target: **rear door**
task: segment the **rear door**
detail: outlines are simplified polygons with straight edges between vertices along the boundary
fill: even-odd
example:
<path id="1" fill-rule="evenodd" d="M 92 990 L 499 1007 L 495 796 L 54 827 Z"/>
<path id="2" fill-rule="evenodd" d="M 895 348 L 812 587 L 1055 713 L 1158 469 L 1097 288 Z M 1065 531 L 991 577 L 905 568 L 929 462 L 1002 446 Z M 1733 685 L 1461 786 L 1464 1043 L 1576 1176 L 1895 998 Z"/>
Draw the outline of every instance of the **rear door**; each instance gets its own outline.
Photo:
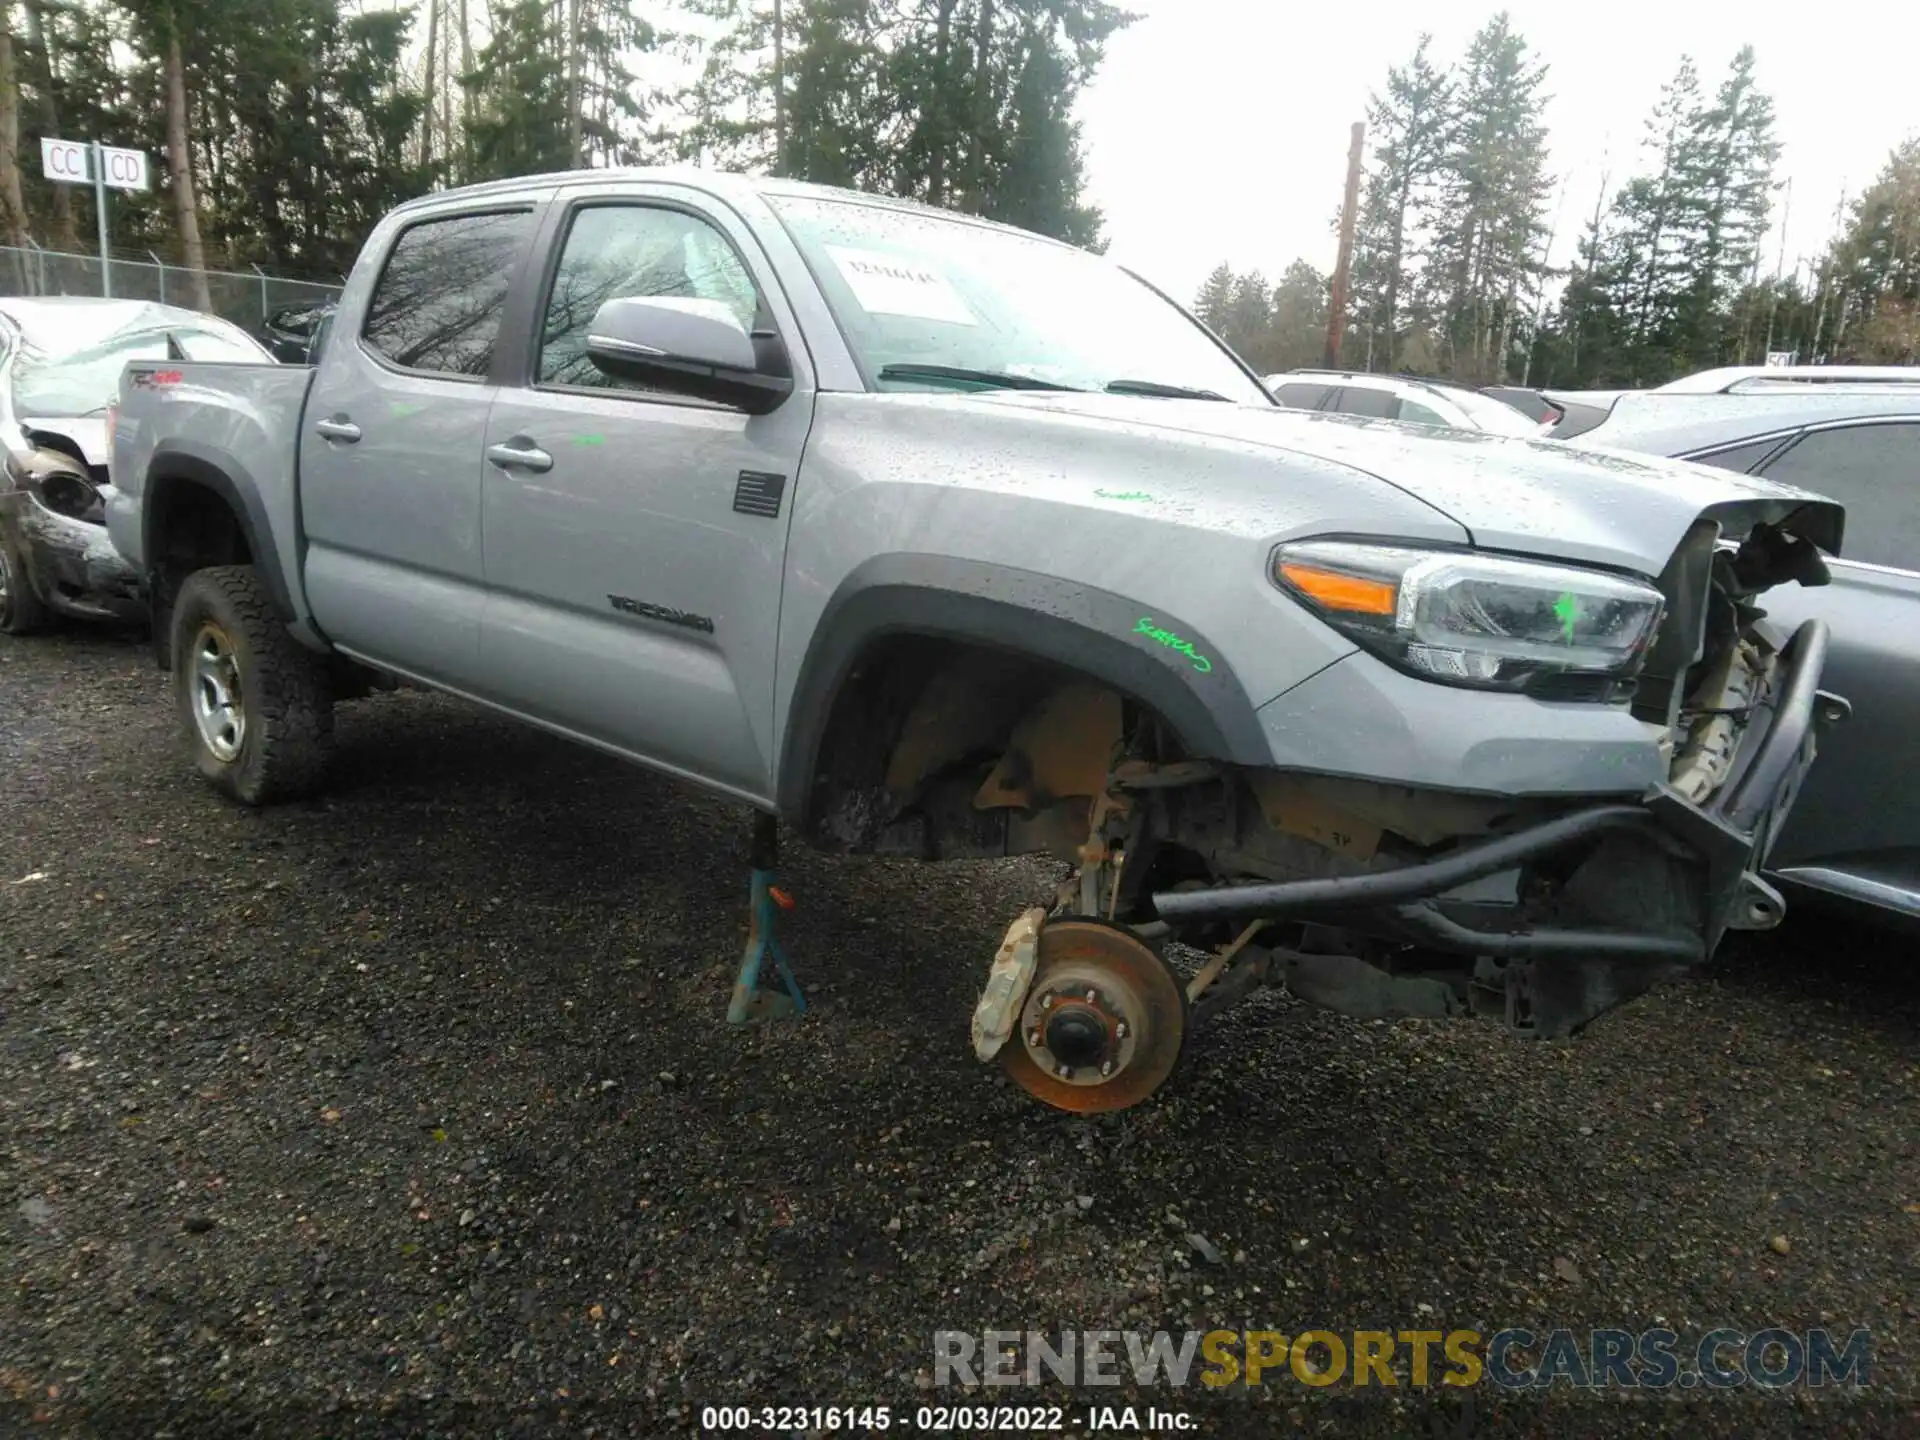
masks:
<path id="1" fill-rule="evenodd" d="M 336 335 L 321 355 L 299 442 L 300 494 L 307 549 L 303 582 L 314 617 L 340 649 L 420 678 L 461 689 L 473 684 L 478 659 L 483 567 L 480 520 L 485 426 L 496 391 L 490 375 L 509 289 L 530 248 L 537 215 L 533 202 L 494 204 L 442 212 L 409 222 L 394 235 L 354 336 Z"/>
<path id="2" fill-rule="evenodd" d="M 1834 864 L 1850 875 L 1905 886 L 1920 898 L 1920 419 L 1861 422 L 1811 429 L 1782 449 L 1768 441 L 1771 458 L 1757 457 L 1758 474 L 1835 498 L 1848 509 L 1842 557 L 1830 559 L 1831 585 L 1810 589 L 1787 583 L 1768 592 L 1763 603 L 1773 621 L 1789 628 L 1812 616 L 1827 620 L 1832 644 L 1822 686 L 1852 702 L 1853 719 L 1829 733 L 1770 861 L 1780 871 Z"/>
<path id="3" fill-rule="evenodd" d="M 481 643 L 489 693 L 534 719 L 648 763 L 754 799 L 771 795 L 775 650 L 792 491 L 813 408 L 813 381 L 797 324 L 751 231 L 732 210 L 684 186 L 580 194 L 550 219 L 547 263 L 518 380 L 502 389 L 489 418 L 484 486 L 484 547 L 488 592 Z M 599 305 L 614 297 L 694 297 L 724 302 L 749 329 L 771 328 L 783 337 L 795 371 L 795 390 L 784 405 L 764 416 L 610 379 L 586 355 L 587 330 Z"/>

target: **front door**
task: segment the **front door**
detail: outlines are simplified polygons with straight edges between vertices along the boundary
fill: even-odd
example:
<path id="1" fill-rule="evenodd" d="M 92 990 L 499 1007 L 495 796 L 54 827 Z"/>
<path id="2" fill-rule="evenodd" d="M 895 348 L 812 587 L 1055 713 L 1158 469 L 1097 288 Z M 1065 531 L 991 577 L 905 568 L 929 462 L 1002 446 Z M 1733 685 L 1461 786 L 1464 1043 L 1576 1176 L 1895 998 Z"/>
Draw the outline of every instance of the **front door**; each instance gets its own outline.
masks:
<path id="1" fill-rule="evenodd" d="M 794 482 L 812 411 L 812 386 L 804 351 L 752 235 L 727 213 L 704 208 L 689 192 L 639 202 L 586 196 L 558 220 L 561 250 L 541 304 L 525 382 L 499 391 L 487 426 L 483 519 L 487 597 L 480 639 L 489 692 L 536 719 L 656 766 L 756 800 L 772 795 L 774 672 L 784 558 Z M 772 325 L 784 334 L 796 371 L 796 390 L 781 408 L 761 417 L 609 379 L 586 357 L 586 335 L 598 306 L 613 297 L 695 297 L 725 301 L 749 327 Z"/>
<path id="2" fill-rule="evenodd" d="M 534 210 L 524 206 L 422 218 L 398 232 L 375 283 L 357 336 L 337 335 L 322 353 L 298 444 L 303 526 L 309 547 L 302 574 L 313 616 L 331 641 L 347 651 L 424 679 L 462 688 L 472 684 L 477 660 L 483 572 L 480 522 L 485 425 L 495 394 L 489 376 L 507 293 L 534 231 Z"/>

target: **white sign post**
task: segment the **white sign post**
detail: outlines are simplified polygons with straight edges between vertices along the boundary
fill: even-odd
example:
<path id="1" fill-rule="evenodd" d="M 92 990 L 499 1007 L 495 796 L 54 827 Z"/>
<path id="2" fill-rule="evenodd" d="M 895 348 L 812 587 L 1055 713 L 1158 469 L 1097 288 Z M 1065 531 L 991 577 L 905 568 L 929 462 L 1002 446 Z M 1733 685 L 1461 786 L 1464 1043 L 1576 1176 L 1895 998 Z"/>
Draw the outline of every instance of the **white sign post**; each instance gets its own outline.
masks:
<path id="1" fill-rule="evenodd" d="M 96 142 L 83 142 L 42 137 L 43 175 L 52 182 L 67 184 L 93 184 L 101 261 L 102 296 L 111 297 L 110 262 L 106 197 L 107 188 L 142 192 L 150 188 L 148 157 L 144 151 L 104 146 Z"/>

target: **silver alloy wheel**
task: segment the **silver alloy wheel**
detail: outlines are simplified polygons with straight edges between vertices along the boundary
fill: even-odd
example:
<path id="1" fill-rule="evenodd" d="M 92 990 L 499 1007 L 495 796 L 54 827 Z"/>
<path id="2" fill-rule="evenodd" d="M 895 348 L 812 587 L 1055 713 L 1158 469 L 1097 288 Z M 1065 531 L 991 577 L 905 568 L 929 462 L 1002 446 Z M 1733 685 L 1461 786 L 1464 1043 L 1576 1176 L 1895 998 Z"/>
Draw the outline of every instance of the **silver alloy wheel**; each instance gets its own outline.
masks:
<path id="1" fill-rule="evenodd" d="M 0 618 L 4 618 L 8 613 L 11 594 L 11 586 L 12 580 L 6 546 L 0 543 Z"/>
<path id="2" fill-rule="evenodd" d="M 245 739 L 246 719 L 236 660 L 231 641 L 222 628 L 210 623 L 203 625 L 193 641 L 191 678 L 193 715 L 201 741 L 216 759 L 228 764 L 238 757 Z"/>

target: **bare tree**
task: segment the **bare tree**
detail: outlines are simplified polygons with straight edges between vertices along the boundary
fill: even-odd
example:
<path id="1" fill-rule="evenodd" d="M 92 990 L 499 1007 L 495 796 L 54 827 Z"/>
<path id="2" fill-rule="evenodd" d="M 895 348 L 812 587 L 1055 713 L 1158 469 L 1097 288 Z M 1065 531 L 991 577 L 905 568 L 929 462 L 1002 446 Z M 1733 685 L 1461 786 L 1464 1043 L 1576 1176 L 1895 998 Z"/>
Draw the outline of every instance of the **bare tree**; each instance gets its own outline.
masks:
<path id="1" fill-rule="evenodd" d="M 421 165 L 423 169 L 429 168 L 433 160 L 433 136 L 435 120 L 435 89 L 439 50 L 439 27 L 441 6 L 438 0 L 428 0 L 428 30 L 426 43 L 422 114 Z"/>
<path id="2" fill-rule="evenodd" d="M 471 168 L 471 140 L 474 116 L 474 89 L 467 79 L 474 71 L 472 36 L 468 12 L 468 0 L 458 0 L 458 19 L 460 37 L 462 76 L 462 148 L 463 172 Z"/>
<path id="3" fill-rule="evenodd" d="M 55 89 L 57 66 L 41 0 L 25 0 L 27 61 L 38 96 L 38 119 L 43 135 L 59 136 L 60 127 Z M 68 186 L 55 184 L 53 190 L 50 238 L 54 248 L 70 252 L 79 250 L 79 241 Z"/>
<path id="4" fill-rule="evenodd" d="M 580 168 L 584 163 L 583 149 L 584 59 L 583 32 L 583 0 L 569 0 L 566 35 L 567 79 L 567 112 L 569 168 Z"/>
<path id="5" fill-rule="evenodd" d="M 197 207 L 192 171 L 184 65 L 176 12 L 170 14 L 165 69 L 167 161 L 183 259 L 190 272 L 191 293 L 196 307 L 208 312 L 213 309 L 206 273 L 206 260 L 198 222 Z"/>
<path id="6" fill-rule="evenodd" d="M 19 133 L 19 91 L 16 83 L 13 44 L 8 6 L 0 5 L 0 225 L 10 245 L 21 249 L 29 242 L 29 237 L 18 157 Z"/>

